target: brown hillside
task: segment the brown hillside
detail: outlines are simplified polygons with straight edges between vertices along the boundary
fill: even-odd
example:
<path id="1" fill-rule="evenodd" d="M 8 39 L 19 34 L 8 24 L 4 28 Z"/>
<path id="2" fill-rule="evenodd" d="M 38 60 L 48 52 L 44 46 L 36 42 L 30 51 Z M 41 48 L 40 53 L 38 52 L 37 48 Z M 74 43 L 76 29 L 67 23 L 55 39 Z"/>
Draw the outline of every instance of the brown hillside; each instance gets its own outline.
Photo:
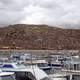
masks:
<path id="1" fill-rule="evenodd" d="M 29 25 L 20 24 L 16 25 L 12 25 L 7 27 L 1 28 L 0 29 L 0 49 L 10 49 L 8 48 L 15 49 L 42 49 L 47 50 L 45 49 L 54 50 L 61 50 L 65 49 L 72 50 L 70 49 L 79 50 L 80 48 L 80 30 L 78 29 L 64 29 L 53 27 L 52 27 L 45 25 Z"/>

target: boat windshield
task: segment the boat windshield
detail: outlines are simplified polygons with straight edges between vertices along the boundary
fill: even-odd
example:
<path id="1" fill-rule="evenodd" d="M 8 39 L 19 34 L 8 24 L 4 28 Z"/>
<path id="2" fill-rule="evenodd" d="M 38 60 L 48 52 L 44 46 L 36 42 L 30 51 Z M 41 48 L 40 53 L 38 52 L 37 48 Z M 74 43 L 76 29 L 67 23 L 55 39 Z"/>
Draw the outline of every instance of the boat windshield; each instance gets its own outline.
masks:
<path id="1" fill-rule="evenodd" d="M 10 75 L 6 76 L 0 76 L 0 80 L 15 80 L 15 76 L 13 75 Z"/>

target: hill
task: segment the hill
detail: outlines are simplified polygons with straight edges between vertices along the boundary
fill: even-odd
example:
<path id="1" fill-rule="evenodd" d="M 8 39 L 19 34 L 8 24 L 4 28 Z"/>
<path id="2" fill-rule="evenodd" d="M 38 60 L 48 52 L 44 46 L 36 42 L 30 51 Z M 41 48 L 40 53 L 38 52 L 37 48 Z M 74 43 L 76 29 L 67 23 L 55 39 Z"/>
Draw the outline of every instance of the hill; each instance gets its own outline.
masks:
<path id="1" fill-rule="evenodd" d="M 7 27 L 0 28 L 0 49 L 23 49 L 34 50 L 38 49 L 36 50 L 41 50 L 41 49 L 45 50 L 49 49 L 47 50 L 79 50 L 80 48 L 80 29 L 65 29 L 53 27 L 46 25 L 29 25 L 21 24 L 17 24 L 15 25 L 11 25 Z"/>

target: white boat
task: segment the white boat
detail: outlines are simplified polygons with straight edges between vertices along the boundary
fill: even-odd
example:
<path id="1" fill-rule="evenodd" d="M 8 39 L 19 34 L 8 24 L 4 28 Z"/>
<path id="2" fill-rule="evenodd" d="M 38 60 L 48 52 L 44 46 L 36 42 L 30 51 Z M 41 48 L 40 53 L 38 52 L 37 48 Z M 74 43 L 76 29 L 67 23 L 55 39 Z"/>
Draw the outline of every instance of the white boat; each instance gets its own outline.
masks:
<path id="1" fill-rule="evenodd" d="M 80 80 L 80 73 L 76 73 L 75 71 L 75 73 L 69 72 L 59 72 L 57 73 L 51 74 L 48 76 L 52 79 L 50 80 Z"/>
<path id="2" fill-rule="evenodd" d="M 0 80 L 16 80 L 13 72 L 4 72 L 0 71 Z"/>
<path id="3" fill-rule="evenodd" d="M 48 76 L 44 71 L 40 69 L 36 66 L 26 66 L 16 63 L 3 63 L 1 69 L 3 71 L 11 72 L 15 72 L 16 76 L 16 80 L 50 80 L 48 77 Z"/>
<path id="4" fill-rule="evenodd" d="M 34 60 L 30 61 L 31 60 L 27 61 L 26 60 L 26 64 L 31 65 L 37 65 L 40 69 L 47 70 L 51 69 L 51 66 L 49 66 L 47 61 L 45 60 Z"/>

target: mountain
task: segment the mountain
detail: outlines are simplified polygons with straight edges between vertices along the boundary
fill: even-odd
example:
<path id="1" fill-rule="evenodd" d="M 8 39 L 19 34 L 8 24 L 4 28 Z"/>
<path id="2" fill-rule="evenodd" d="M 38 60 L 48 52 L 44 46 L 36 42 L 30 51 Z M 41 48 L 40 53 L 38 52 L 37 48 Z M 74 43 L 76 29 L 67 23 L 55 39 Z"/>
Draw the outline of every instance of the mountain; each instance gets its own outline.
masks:
<path id="1" fill-rule="evenodd" d="M 17 24 L 15 25 L 11 25 L 6 27 L 0 28 L 0 49 L 23 49 L 34 50 L 38 49 L 36 50 L 41 50 L 41 49 L 45 50 L 49 49 L 47 50 L 79 50 L 80 48 L 80 29 L 65 29 L 53 27 L 46 25 L 29 25 L 21 24 Z"/>

